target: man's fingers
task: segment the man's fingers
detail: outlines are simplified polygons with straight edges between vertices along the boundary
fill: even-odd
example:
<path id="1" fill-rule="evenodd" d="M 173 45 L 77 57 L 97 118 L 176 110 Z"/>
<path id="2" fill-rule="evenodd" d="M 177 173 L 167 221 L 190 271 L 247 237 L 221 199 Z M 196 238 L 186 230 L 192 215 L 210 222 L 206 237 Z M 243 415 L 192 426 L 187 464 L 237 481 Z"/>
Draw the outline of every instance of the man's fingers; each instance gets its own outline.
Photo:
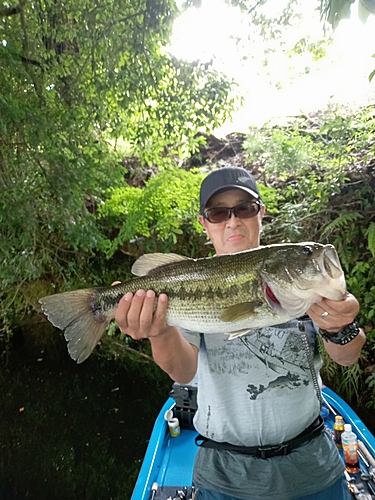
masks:
<path id="1" fill-rule="evenodd" d="M 133 296 L 132 292 L 128 292 L 120 301 L 116 309 L 115 314 L 115 320 L 118 325 L 119 325 L 121 332 L 125 332 L 128 326 L 127 322 L 127 318 L 128 312 L 130 308 Z"/>
<path id="2" fill-rule="evenodd" d="M 358 301 L 350 294 L 348 294 L 343 301 L 335 301 L 324 298 L 318 303 L 312 305 L 308 311 L 309 316 L 313 319 L 318 326 L 329 331 L 332 330 L 332 331 L 351 323 L 358 313 L 359 309 Z"/>
<path id="3" fill-rule="evenodd" d="M 155 306 L 155 299 L 156 295 L 154 291 L 150 290 L 138 290 L 134 295 L 129 292 L 121 299 L 115 313 L 115 319 L 119 326 L 122 332 L 136 338 L 145 338 L 159 334 L 166 324 L 165 320 L 168 303 L 168 298 L 166 294 L 161 294 L 157 301 Z"/>
<path id="4" fill-rule="evenodd" d="M 138 290 L 134 295 L 131 302 L 131 306 L 128 312 L 127 317 L 127 321 L 130 329 L 134 330 L 138 330 L 139 328 L 140 316 L 144 301 L 146 293 L 144 290 Z"/>
<path id="5" fill-rule="evenodd" d="M 139 319 L 140 329 L 142 332 L 149 333 L 153 320 L 154 307 L 155 299 L 155 292 L 149 289 L 145 294 Z"/>
<path id="6" fill-rule="evenodd" d="M 166 294 L 161 294 L 159 297 L 156 310 L 155 313 L 155 322 L 158 324 L 165 323 L 167 310 L 168 306 L 168 298 Z"/>

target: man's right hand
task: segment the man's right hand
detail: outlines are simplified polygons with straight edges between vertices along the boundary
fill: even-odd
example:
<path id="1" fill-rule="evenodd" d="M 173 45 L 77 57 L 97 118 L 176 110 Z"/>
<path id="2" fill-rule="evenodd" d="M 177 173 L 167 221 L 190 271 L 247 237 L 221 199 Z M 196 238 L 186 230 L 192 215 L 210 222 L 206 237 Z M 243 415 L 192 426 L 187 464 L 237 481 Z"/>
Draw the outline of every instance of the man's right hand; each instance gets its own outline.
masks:
<path id="1" fill-rule="evenodd" d="M 138 290 L 134 295 L 129 292 L 122 297 L 115 312 L 115 319 L 122 333 L 129 335 L 135 340 L 147 338 L 150 340 L 154 361 L 175 381 L 183 384 L 191 381 L 196 373 L 198 360 L 198 348 L 187 341 L 181 334 L 178 328 L 167 325 L 166 318 L 168 303 L 168 298 L 166 294 L 161 294 L 156 300 L 154 291 Z M 120 283 L 116 282 L 112 285 Z"/>
<path id="2" fill-rule="evenodd" d="M 161 294 L 157 300 L 155 310 L 155 292 L 151 290 L 139 290 L 133 295 L 130 291 L 121 299 L 115 313 L 115 319 L 122 333 L 126 334 L 137 340 L 146 338 L 157 337 L 167 331 L 169 327 L 166 322 L 166 316 L 168 304 L 168 298 L 166 294 Z"/>

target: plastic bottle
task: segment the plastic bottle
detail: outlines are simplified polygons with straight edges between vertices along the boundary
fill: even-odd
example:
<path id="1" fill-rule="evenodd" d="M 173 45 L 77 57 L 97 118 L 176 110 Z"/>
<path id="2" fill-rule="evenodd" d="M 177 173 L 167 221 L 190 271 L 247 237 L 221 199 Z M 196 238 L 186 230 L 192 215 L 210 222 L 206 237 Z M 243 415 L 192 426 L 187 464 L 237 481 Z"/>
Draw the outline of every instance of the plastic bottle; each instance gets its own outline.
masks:
<path id="1" fill-rule="evenodd" d="M 180 435 L 181 431 L 179 421 L 176 417 L 173 416 L 173 411 L 171 410 L 167 410 L 164 415 L 164 418 L 167 422 L 170 434 L 172 437 L 176 437 Z"/>
<path id="2" fill-rule="evenodd" d="M 175 437 L 179 436 L 181 431 L 180 428 L 179 420 L 176 418 L 172 418 L 172 419 L 168 421 L 168 425 L 170 433 L 171 437 Z"/>
<path id="3" fill-rule="evenodd" d="M 358 442 L 356 434 L 352 432 L 352 428 L 351 424 L 344 424 L 344 431 L 341 436 L 341 439 L 344 456 L 344 460 L 347 472 L 355 474 L 359 471 Z"/>
<path id="4" fill-rule="evenodd" d="M 338 415 L 339 416 L 335 416 L 335 422 L 333 426 L 334 432 L 334 440 L 338 449 L 342 450 L 342 444 L 341 440 L 342 434 L 344 431 L 344 421 L 342 416 Z"/>

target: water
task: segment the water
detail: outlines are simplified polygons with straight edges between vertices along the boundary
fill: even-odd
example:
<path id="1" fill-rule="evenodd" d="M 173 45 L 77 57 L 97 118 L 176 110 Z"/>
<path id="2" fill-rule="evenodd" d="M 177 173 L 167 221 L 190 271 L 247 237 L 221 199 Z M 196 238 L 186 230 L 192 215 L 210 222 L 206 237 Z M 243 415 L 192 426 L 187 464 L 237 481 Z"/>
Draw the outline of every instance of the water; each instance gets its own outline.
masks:
<path id="1" fill-rule="evenodd" d="M 7 360 L 0 368 L 0 500 L 32 499 L 65 500 L 75 499 L 90 500 L 129 500 L 156 416 L 164 402 L 171 386 L 169 379 L 162 373 L 159 381 L 153 376 L 143 374 L 140 368 L 136 370 L 116 361 L 92 356 L 83 364 L 77 365 L 69 358 L 63 340 L 61 353 L 55 356 L 30 348 L 23 342 L 15 341 Z"/>
<path id="2" fill-rule="evenodd" d="M 0 356 L 0 500 L 78 500 L 129 500 L 147 445 L 154 421 L 167 396 L 172 384 L 169 378 L 158 369 L 147 364 L 126 363 L 93 355 L 81 365 L 75 364 L 67 354 L 65 341 L 61 337 L 57 347 L 52 346 L 44 350 L 31 345 L 21 336 L 16 336 L 8 356 Z M 373 434 L 375 430 L 372 411 L 355 408 Z"/>

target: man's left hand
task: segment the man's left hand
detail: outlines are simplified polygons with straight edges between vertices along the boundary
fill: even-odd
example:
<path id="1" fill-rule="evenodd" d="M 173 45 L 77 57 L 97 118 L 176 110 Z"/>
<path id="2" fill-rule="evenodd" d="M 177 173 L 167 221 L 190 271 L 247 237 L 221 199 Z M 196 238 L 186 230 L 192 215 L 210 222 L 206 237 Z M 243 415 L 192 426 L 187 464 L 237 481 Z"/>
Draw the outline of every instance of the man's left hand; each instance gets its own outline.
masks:
<path id="1" fill-rule="evenodd" d="M 352 294 L 348 293 L 343 300 L 336 301 L 324 298 L 319 302 L 311 306 L 307 312 L 309 316 L 315 323 L 319 327 L 331 333 L 339 332 L 346 326 L 354 321 L 359 311 L 360 307 L 357 299 Z"/>

